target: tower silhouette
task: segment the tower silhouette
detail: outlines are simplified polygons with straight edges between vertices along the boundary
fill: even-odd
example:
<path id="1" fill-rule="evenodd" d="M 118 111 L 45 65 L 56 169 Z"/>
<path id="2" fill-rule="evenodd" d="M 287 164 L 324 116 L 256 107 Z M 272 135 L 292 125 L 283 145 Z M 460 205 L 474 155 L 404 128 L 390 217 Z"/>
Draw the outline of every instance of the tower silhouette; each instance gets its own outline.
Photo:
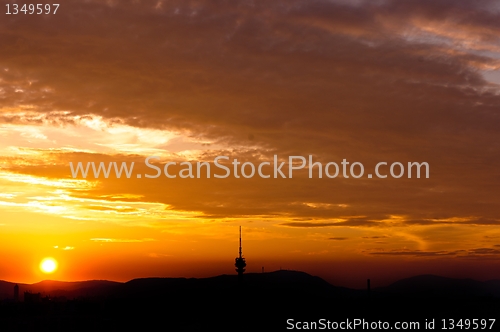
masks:
<path id="1" fill-rule="evenodd" d="M 245 271 L 246 264 L 245 260 L 242 255 L 242 250 L 241 229 L 241 225 L 240 228 L 239 247 L 239 257 L 236 258 L 235 261 L 236 272 L 238 273 L 238 277 L 241 279 L 243 274 Z"/>

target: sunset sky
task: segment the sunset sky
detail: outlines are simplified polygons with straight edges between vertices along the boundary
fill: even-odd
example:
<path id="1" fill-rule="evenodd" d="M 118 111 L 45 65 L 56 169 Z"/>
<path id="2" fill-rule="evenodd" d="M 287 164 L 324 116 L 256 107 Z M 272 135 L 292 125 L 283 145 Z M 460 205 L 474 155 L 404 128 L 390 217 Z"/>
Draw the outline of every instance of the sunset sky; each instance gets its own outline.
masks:
<path id="1" fill-rule="evenodd" d="M 103 279 L 125 281 L 140 277 L 204 277 L 234 273 L 240 224 L 243 230 L 243 251 L 249 273 L 291 268 L 319 276 L 336 285 L 362 288 L 369 277 L 374 287 L 421 273 L 483 280 L 500 278 L 500 6 L 498 1 L 432 0 L 368 1 L 358 0 L 218 1 L 72 0 L 62 2 L 56 14 L 38 15 L 1 13 L 0 28 L 0 280 L 33 283 L 44 279 L 71 280 Z M 310 155 L 319 162 L 363 162 L 367 174 L 380 162 L 427 162 L 430 166 L 430 178 L 308 178 L 308 170 L 297 171 L 292 179 L 196 178 L 72 178 L 69 162 L 134 162 L 139 173 L 155 173 L 144 165 L 145 157 L 158 156 L 154 163 L 211 161 L 221 155 L 252 163 Z M 45 257 L 53 257 L 59 264 L 54 274 L 44 274 L 38 266 Z"/>

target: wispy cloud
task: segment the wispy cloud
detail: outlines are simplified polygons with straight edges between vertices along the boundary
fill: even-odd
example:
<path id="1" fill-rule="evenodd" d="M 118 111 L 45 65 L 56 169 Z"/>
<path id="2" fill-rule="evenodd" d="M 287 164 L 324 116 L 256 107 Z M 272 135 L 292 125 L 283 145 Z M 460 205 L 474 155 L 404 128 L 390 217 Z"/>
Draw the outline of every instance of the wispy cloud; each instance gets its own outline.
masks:
<path id="1" fill-rule="evenodd" d="M 60 249 L 58 250 L 68 251 L 73 250 L 76 248 L 72 246 L 70 246 L 60 247 L 56 245 L 55 247 L 54 245 L 54 249 Z"/>
<path id="2" fill-rule="evenodd" d="M 91 238 L 90 241 L 104 243 L 134 243 L 147 242 L 156 241 L 156 240 L 151 238 L 137 239 L 128 239 L 110 238 Z"/>
<path id="3" fill-rule="evenodd" d="M 493 248 L 473 248 L 471 249 L 465 249 L 448 251 L 446 250 L 433 251 L 417 250 L 412 250 L 408 249 L 398 250 L 397 249 L 391 250 L 379 250 L 377 249 L 364 251 L 371 255 L 398 256 L 428 257 L 438 257 L 451 256 L 459 258 L 468 258 L 466 259 L 475 258 L 485 258 L 500 259 L 500 250 Z"/>

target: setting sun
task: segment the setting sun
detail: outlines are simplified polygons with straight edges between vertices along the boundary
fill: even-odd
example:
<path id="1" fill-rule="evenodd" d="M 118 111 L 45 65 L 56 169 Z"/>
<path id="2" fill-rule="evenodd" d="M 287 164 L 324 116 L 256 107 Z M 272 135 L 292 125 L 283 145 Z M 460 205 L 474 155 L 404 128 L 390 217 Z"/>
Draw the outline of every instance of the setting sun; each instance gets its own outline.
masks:
<path id="1" fill-rule="evenodd" d="M 58 265 L 56 260 L 52 258 L 46 258 L 42 260 L 40 264 L 40 270 L 45 273 L 52 273 L 57 269 L 57 265 Z"/>

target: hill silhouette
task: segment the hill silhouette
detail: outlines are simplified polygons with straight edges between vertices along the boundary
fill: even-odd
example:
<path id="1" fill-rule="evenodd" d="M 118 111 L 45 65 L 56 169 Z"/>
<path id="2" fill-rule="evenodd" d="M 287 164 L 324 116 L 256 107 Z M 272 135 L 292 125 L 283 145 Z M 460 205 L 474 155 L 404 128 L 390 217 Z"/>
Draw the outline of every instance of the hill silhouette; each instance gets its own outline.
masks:
<path id="1" fill-rule="evenodd" d="M 306 294 L 309 296 L 330 296 L 360 293 L 357 291 L 346 288 L 333 286 L 321 278 L 297 271 L 280 270 L 280 271 L 265 273 L 251 273 L 245 274 L 244 283 L 245 288 L 260 292 L 265 291 L 279 292 L 292 289 L 299 294 Z M 231 290 L 241 284 L 234 275 L 221 275 L 216 277 L 202 278 L 149 278 L 135 279 L 125 283 L 122 287 L 118 289 L 120 293 L 126 296 L 132 296 L 137 295 L 143 297 L 148 297 L 152 294 L 165 294 L 188 291 L 196 291 L 203 292 Z"/>
<path id="2" fill-rule="evenodd" d="M 71 282 L 45 280 L 40 282 L 32 284 L 28 284 L 18 283 L 20 298 L 22 299 L 24 292 L 39 293 L 43 296 L 58 297 L 65 297 L 69 299 L 83 297 L 95 297 L 104 296 L 123 283 L 104 280 L 95 280 Z M 0 281 L 0 300 L 11 299 L 13 298 L 13 290 L 16 283 L 4 281 Z"/>
<path id="3" fill-rule="evenodd" d="M 126 296 L 138 296 L 143 297 L 156 296 L 160 293 L 174 293 L 186 289 L 194 289 L 200 291 L 204 289 L 228 289 L 238 286 L 238 281 L 234 275 L 222 275 L 208 278 L 142 278 L 134 279 L 124 283 L 104 280 L 96 280 L 69 282 L 46 280 L 32 284 L 18 283 L 20 295 L 27 291 L 34 293 L 39 293 L 43 296 L 58 297 L 63 296 L 69 299 L 83 297 Z M 245 283 L 248 287 L 265 290 L 274 290 L 294 288 L 299 292 L 305 292 L 309 294 L 326 295 L 342 295 L 359 293 L 359 291 L 346 288 L 333 286 L 321 278 L 297 271 L 281 270 L 267 273 L 251 273 L 245 274 Z M 13 289 L 16 283 L 0 280 L 0 300 L 13 298 Z"/>
<path id="4" fill-rule="evenodd" d="M 57 297 L 64 296 L 68 298 L 118 296 L 139 296 L 143 298 L 193 289 L 198 291 L 231 289 L 239 285 L 238 280 L 235 275 L 220 275 L 206 278 L 169 278 L 159 277 L 134 279 L 127 282 L 119 282 L 103 280 L 94 280 L 70 282 L 47 280 L 31 284 L 18 283 L 20 295 L 25 291 L 39 293 L 43 296 Z M 397 281 L 388 286 L 372 289 L 372 297 L 392 295 L 411 296 L 455 297 L 472 296 L 481 296 L 500 297 L 500 280 L 492 280 L 484 282 L 468 279 L 457 279 L 431 275 L 419 275 Z M 287 270 L 281 270 L 267 273 L 245 273 L 245 287 L 255 290 L 278 292 L 293 289 L 295 293 L 313 296 L 358 297 L 366 295 L 366 291 L 334 286 L 319 277 L 310 275 L 304 272 Z M 0 300 L 13 299 L 13 289 L 16 283 L 0 280 Z"/>
<path id="5" fill-rule="evenodd" d="M 500 280 L 491 280 L 486 282 L 482 282 L 471 279 L 457 279 L 444 277 L 433 275 L 421 275 L 400 280 L 386 287 L 374 289 L 375 291 L 384 293 L 404 295 L 409 295 L 423 297 L 431 296 L 436 297 L 452 297 L 475 296 L 485 296 L 500 297 Z"/>
<path id="6" fill-rule="evenodd" d="M 137 328 L 143 330 L 164 326 L 166 330 L 183 331 L 201 331 L 209 328 L 224 331 L 286 330 L 286 319 L 306 320 L 359 318 L 390 321 L 394 320 L 463 317 L 497 318 L 500 308 L 500 280 L 484 282 L 467 279 L 455 279 L 429 275 L 418 276 L 401 280 L 386 287 L 373 289 L 369 296 L 367 290 L 357 290 L 334 286 L 320 278 L 298 271 L 276 271 L 265 273 L 247 273 L 241 281 L 237 275 L 223 275 L 207 278 L 141 278 L 122 283 L 100 280 L 73 282 L 45 281 L 29 285 L 19 283 L 21 295 L 24 289 L 52 297 L 41 303 L 15 303 L 11 300 L 0 302 L 0 327 L 12 327 L 17 330 L 21 321 L 27 330 L 40 329 L 44 322 L 50 322 L 50 331 L 68 331 L 68 325 L 78 321 L 73 330 L 111 330 Z M 0 281 L 0 294 L 12 294 L 8 298 L 12 299 L 14 283 Z"/>

